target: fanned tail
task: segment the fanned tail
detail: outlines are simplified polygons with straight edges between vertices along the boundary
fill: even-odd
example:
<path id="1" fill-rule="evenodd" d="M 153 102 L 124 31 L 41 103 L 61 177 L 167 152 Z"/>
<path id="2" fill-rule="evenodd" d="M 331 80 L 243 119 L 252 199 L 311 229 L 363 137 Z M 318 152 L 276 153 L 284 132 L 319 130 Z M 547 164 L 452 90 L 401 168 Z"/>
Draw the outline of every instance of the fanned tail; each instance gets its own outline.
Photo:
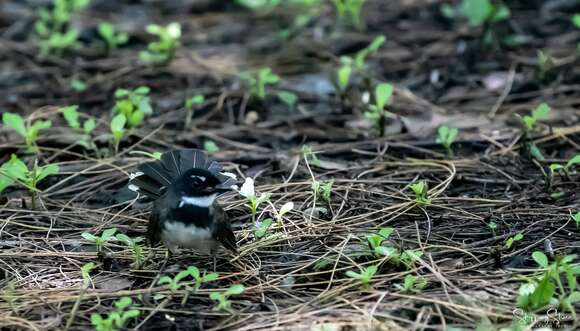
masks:
<path id="1" fill-rule="evenodd" d="M 193 168 L 199 168 L 207 170 L 214 174 L 219 179 L 223 186 L 231 186 L 235 184 L 236 180 L 232 177 L 222 173 L 222 167 L 220 163 L 214 159 L 210 157 L 203 151 L 195 149 L 184 149 L 163 153 L 160 160 L 144 163 L 137 167 L 138 172 L 130 176 L 129 189 L 143 194 L 153 199 L 156 199 L 163 195 L 168 185 L 170 185 L 185 172 Z"/>

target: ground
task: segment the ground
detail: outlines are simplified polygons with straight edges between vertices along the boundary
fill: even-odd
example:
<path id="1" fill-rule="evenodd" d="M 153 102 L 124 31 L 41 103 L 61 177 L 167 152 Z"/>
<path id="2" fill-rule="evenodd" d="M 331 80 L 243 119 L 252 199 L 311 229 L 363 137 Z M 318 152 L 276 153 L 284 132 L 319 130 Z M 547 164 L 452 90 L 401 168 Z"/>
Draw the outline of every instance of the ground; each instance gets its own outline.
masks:
<path id="1" fill-rule="evenodd" d="M 430 0 L 389 1 L 367 0 L 362 11 L 363 25 L 355 28 L 339 18 L 330 0 L 310 8 L 281 6 L 252 11 L 233 1 L 126 1 L 92 0 L 90 5 L 72 16 L 69 26 L 81 31 L 77 48 L 41 55 L 34 29 L 38 8 L 49 6 L 51 1 L 1 1 L 0 7 L 0 112 L 19 114 L 31 121 L 50 119 L 52 126 L 39 132 L 36 152 L 27 151 L 24 139 L 5 122 L 0 130 L 0 164 L 15 154 L 29 166 L 56 164 L 60 171 L 39 181 L 37 194 L 17 183 L 5 189 L 0 198 L 0 326 L 7 330 L 92 330 L 91 313 L 106 319 L 117 309 L 139 311 L 123 323 L 125 328 L 147 330 L 457 330 L 514 330 L 543 327 L 576 329 L 578 259 L 560 259 L 580 252 L 580 233 L 579 168 L 555 169 L 580 153 L 580 104 L 578 54 L 580 32 L 571 19 L 580 9 L 578 1 L 506 1 L 512 15 L 494 25 L 472 26 L 460 14 L 460 2 Z M 235 229 L 239 253 L 219 251 L 216 270 L 220 277 L 194 290 L 190 275 L 177 290 L 158 280 L 194 266 L 210 274 L 214 260 L 187 250 L 167 257 L 165 249 L 139 242 L 145 262 L 135 265 L 132 250 L 120 239 L 110 238 L 98 254 L 92 236 L 111 228 L 132 238 L 145 236 L 151 203 L 134 197 L 126 188 L 130 173 L 152 156 L 137 152 L 164 152 L 181 148 L 205 148 L 243 183 L 245 177 L 254 177 L 257 194 L 272 193 L 268 201 L 259 205 L 255 222 L 242 195 L 230 192 L 219 199 Z M 127 130 L 117 145 L 110 140 L 116 89 L 132 89 L 148 85 L 152 110 L 139 125 Z M 156 38 L 145 31 L 146 24 L 164 24 L 181 23 L 181 43 L 167 61 L 154 65 L 141 62 L 138 55 Z M 335 77 L 343 56 L 353 56 L 382 34 L 387 41 L 367 57 L 365 67 L 353 73 L 347 88 L 338 94 Z M 373 88 L 382 81 L 395 86 L 380 129 L 363 114 L 374 101 Z M 93 149 L 78 143 L 83 131 L 71 129 L 60 108 L 77 104 L 81 122 L 94 118 Z M 241 76 L 267 66 L 281 79 L 267 86 L 264 100 L 259 99 Z M 96 26 L 106 20 L 129 35 L 128 43 L 106 52 Z M 218 311 L 209 294 L 241 283 L 244 293 L 230 295 L 231 309 Z M 437 129 L 443 125 L 460 130 L 449 151 L 437 142 Z M 552 110 L 526 131 L 521 121 L 543 102 Z M 525 305 L 525 284 L 545 290 L 547 302 Z M 185 99 L 202 94 L 205 99 L 192 107 L 192 122 L 186 127 Z M 356 279 L 355 273 L 377 269 L 367 285 Z M 456 18 L 445 17 L 440 9 L 445 2 L 456 7 Z M 410 185 L 425 182 L 424 200 L 417 198 Z M 280 91 L 297 95 L 297 103 L 284 103 Z M 279 219 L 276 211 L 290 201 L 294 207 Z M 274 220 L 266 233 L 255 233 L 268 217 Z M 298 14 L 307 14 L 307 24 L 292 25 Z M 130 308 L 118 308 L 120 298 L 131 298 Z M 313 182 L 330 188 L 313 194 Z"/>

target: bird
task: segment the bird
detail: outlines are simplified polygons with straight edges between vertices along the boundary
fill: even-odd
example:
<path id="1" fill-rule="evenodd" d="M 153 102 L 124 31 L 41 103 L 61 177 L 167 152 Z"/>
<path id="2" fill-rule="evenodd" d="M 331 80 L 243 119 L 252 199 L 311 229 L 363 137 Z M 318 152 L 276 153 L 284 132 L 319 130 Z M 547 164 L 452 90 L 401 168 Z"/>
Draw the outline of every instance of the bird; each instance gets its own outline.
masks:
<path id="1" fill-rule="evenodd" d="M 154 200 L 147 228 L 147 239 L 152 247 L 161 242 L 172 254 L 177 254 L 181 248 L 192 249 L 199 253 L 213 256 L 215 269 L 215 256 L 220 245 L 237 254 L 236 238 L 231 226 L 230 221 L 223 209 L 217 202 L 217 197 L 226 192 L 234 190 L 236 181 L 235 175 L 222 172 L 222 165 L 203 151 L 196 149 L 181 149 L 163 153 L 159 159 L 154 161 L 143 163 L 137 166 L 137 172 L 130 175 L 129 189 Z"/>

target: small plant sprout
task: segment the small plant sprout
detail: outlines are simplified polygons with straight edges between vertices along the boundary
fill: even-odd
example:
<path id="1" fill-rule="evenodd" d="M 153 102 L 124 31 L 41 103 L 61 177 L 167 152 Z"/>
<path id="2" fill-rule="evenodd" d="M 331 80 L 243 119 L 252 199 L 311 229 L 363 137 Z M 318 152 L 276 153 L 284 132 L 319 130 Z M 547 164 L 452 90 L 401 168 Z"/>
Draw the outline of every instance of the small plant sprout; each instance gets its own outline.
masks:
<path id="1" fill-rule="evenodd" d="M 537 61 L 538 69 L 537 73 L 539 81 L 544 81 L 548 76 L 549 72 L 554 68 L 555 64 L 555 59 L 547 53 L 541 50 L 537 50 Z"/>
<path id="2" fill-rule="evenodd" d="M 245 181 L 239 191 L 242 196 L 246 198 L 247 202 L 246 206 L 249 208 L 252 216 L 252 221 L 254 224 L 256 220 L 256 216 L 259 205 L 265 202 L 270 198 L 271 194 L 270 192 L 266 192 L 261 194 L 257 196 L 255 191 L 253 178 L 247 177 Z"/>
<path id="3" fill-rule="evenodd" d="M 176 292 L 183 287 L 189 288 L 189 284 L 181 281 L 183 280 L 190 276 L 190 271 L 188 270 L 183 270 L 175 275 L 174 277 L 166 276 L 162 276 L 158 281 L 157 285 L 162 285 L 167 284 L 169 288 L 172 292 Z"/>
<path id="4" fill-rule="evenodd" d="M 378 233 L 371 234 L 366 237 L 369 246 L 373 253 L 373 254 L 378 255 L 387 256 L 392 256 L 398 252 L 395 248 L 388 246 L 384 246 L 383 244 L 390 236 L 394 232 L 394 228 L 390 227 L 386 228 L 382 228 Z"/>
<path id="5" fill-rule="evenodd" d="M 173 57 L 180 44 L 181 32 L 181 26 L 179 23 L 173 22 L 164 27 L 162 26 L 153 24 L 146 27 L 146 31 L 150 34 L 157 36 L 159 39 L 158 41 L 149 43 L 146 51 L 140 52 L 139 59 L 144 63 L 158 65 L 167 64 Z"/>
<path id="6" fill-rule="evenodd" d="M 540 251 L 536 251 L 531 255 L 534 260 L 543 270 L 538 277 L 529 278 L 527 283 L 523 283 L 520 287 L 518 292 L 517 305 L 520 307 L 530 311 L 535 311 L 540 309 L 544 309 L 548 306 L 558 306 L 572 314 L 573 320 L 576 320 L 576 309 L 573 308 L 580 300 L 580 293 L 577 289 L 578 284 L 577 279 L 580 274 L 580 269 L 572 263 L 576 257 L 575 255 L 569 255 L 561 257 L 557 257 L 555 262 L 550 264 L 546 255 Z M 566 287 L 563 280 L 566 280 Z"/>
<path id="7" fill-rule="evenodd" d="M 113 114 L 121 114 L 125 116 L 128 128 L 134 128 L 142 124 L 145 116 L 152 114 L 153 111 L 151 105 L 149 94 L 150 88 L 146 86 L 142 86 L 133 90 L 121 89 L 117 89 L 115 92 L 116 101 L 113 110 Z"/>
<path id="8" fill-rule="evenodd" d="M 81 80 L 77 79 L 72 79 L 70 82 L 70 88 L 74 91 L 78 93 L 83 92 L 86 90 L 87 90 L 87 84 Z"/>
<path id="9" fill-rule="evenodd" d="M 292 202 L 288 202 L 284 204 L 276 214 L 276 219 L 279 226 L 282 226 L 283 223 L 283 219 L 284 215 L 291 211 L 294 207 L 294 203 Z"/>
<path id="10" fill-rule="evenodd" d="M 378 266 L 376 265 L 371 265 L 371 266 L 364 268 L 366 267 L 360 267 L 360 273 L 355 272 L 350 270 L 346 272 L 346 276 L 350 277 L 351 278 L 356 279 L 361 283 L 363 287 L 369 287 L 371 281 L 374 276 L 377 272 L 378 270 Z"/>
<path id="11" fill-rule="evenodd" d="M 217 301 L 217 305 L 211 309 L 215 311 L 232 312 L 231 306 L 231 302 L 228 298 L 233 295 L 238 295 L 243 293 L 245 289 L 243 285 L 239 284 L 235 284 L 230 287 L 223 292 L 212 292 L 209 297 L 214 301 Z"/>
<path id="12" fill-rule="evenodd" d="M 402 292 L 405 293 L 416 293 L 421 292 L 421 290 L 425 288 L 427 284 L 427 282 L 424 277 L 419 276 L 415 276 L 411 274 L 407 274 L 404 279 L 403 285 L 397 285 Z"/>
<path id="13" fill-rule="evenodd" d="M 373 105 L 369 105 L 369 108 L 364 114 L 367 119 L 374 123 L 379 130 L 380 136 L 384 136 L 384 128 L 386 120 L 388 113 L 384 108 L 391 103 L 391 99 L 393 94 L 393 85 L 386 83 L 381 83 L 376 86 L 374 94 L 375 104 Z"/>
<path id="14" fill-rule="evenodd" d="M 312 187 L 313 196 L 318 197 L 323 201 L 327 203 L 330 203 L 330 199 L 332 194 L 332 191 L 334 180 L 332 180 L 325 182 L 320 182 L 315 180 L 312 182 L 311 189 Z"/>
<path id="15" fill-rule="evenodd" d="M 498 39 L 494 30 L 495 25 L 499 22 L 509 19 L 511 14 L 509 8 L 501 2 L 495 4 L 490 0 L 463 0 L 461 8 L 461 13 L 467 20 L 470 26 L 475 27 L 481 27 L 483 30 L 483 43 L 487 46 L 491 46 L 498 43 Z M 512 38 L 514 36 L 508 36 Z"/>
<path id="16" fill-rule="evenodd" d="M 411 189 L 415 194 L 415 201 L 419 206 L 423 206 L 428 205 L 431 203 L 431 198 L 429 198 L 428 193 L 428 185 L 426 181 L 421 181 L 413 183 L 409 186 Z"/>
<path id="17" fill-rule="evenodd" d="M 436 140 L 436 142 L 442 145 L 445 149 L 447 153 L 448 157 L 453 157 L 453 151 L 451 147 L 454 142 L 455 141 L 458 134 L 458 129 L 456 128 L 450 128 L 446 126 L 443 126 L 438 129 L 438 136 Z"/>
<path id="18" fill-rule="evenodd" d="M 122 233 L 119 233 L 114 237 L 118 240 L 122 242 L 126 245 L 132 250 L 133 258 L 133 264 L 134 268 L 139 269 L 144 266 L 146 260 L 143 248 L 139 243 L 145 240 L 143 237 L 132 238 Z"/>
<path id="19" fill-rule="evenodd" d="M 310 165 L 317 166 L 315 167 L 319 167 L 321 166 L 321 162 L 319 158 L 317 156 L 310 145 L 303 145 L 301 149 L 301 153 L 306 162 Z"/>
<path id="20" fill-rule="evenodd" d="M 92 234 L 87 232 L 83 232 L 80 236 L 86 240 L 96 243 L 95 244 L 96 250 L 98 255 L 102 257 L 104 245 L 109 241 L 113 239 L 115 234 L 117 230 L 116 228 L 108 228 L 110 229 L 106 229 L 102 232 L 101 236 L 96 236 Z"/>
<path id="21" fill-rule="evenodd" d="M 40 130 L 47 129 L 51 127 L 51 121 L 46 121 L 38 120 L 33 122 L 29 119 L 25 120 L 23 117 L 18 114 L 7 112 L 3 114 L 2 120 L 5 127 L 13 129 L 21 136 L 25 139 L 26 146 L 29 153 L 37 153 L 38 151 L 37 141 L 39 134 Z"/>
<path id="22" fill-rule="evenodd" d="M 54 164 L 39 167 L 36 161 L 32 169 L 28 169 L 25 163 L 18 158 L 15 154 L 12 154 L 10 160 L 3 164 L 0 168 L 0 193 L 5 189 L 15 183 L 25 186 L 33 196 L 39 191 L 37 187 L 38 183 L 45 179 L 47 177 L 53 175 L 58 174 L 59 170 L 59 166 Z M 33 207 L 35 203 L 33 198 L 32 199 Z"/>
<path id="23" fill-rule="evenodd" d="M 579 164 L 580 164 L 580 154 L 573 156 L 565 165 L 555 163 L 550 165 L 549 167 L 550 173 L 550 177 L 553 178 L 555 173 L 560 170 L 562 170 L 568 175 L 571 168 Z"/>
<path id="24" fill-rule="evenodd" d="M 519 233 L 512 237 L 510 237 L 505 241 L 504 246 L 507 249 L 511 249 L 511 248 L 515 242 L 522 240 L 524 238 L 523 234 Z"/>
<path id="25" fill-rule="evenodd" d="M 90 263 L 84 264 L 81 268 L 81 276 L 83 280 L 83 287 L 87 289 L 91 281 L 90 272 L 95 268 L 95 264 L 92 262 L 88 262 Z"/>
<path id="26" fill-rule="evenodd" d="M 280 81 L 280 77 L 272 72 L 271 68 L 267 67 L 263 67 L 256 72 L 248 72 L 240 74 L 240 79 L 245 82 L 249 89 L 251 96 L 259 100 L 265 100 L 267 93 L 267 86 L 275 84 Z"/>
<path id="27" fill-rule="evenodd" d="M 578 212 L 577 213 L 572 216 L 574 217 L 572 217 L 575 222 L 577 229 L 580 225 L 580 211 Z"/>
<path id="28" fill-rule="evenodd" d="M 101 22 L 97 28 L 98 32 L 105 42 L 107 46 L 107 51 L 110 53 L 116 50 L 118 46 L 124 45 L 128 42 L 129 38 L 128 33 L 120 32 L 116 30 L 114 25 L 108 22 Z"/>
<path id="29" fill-rule="evenodd" d="M 77 133 L 78 138 L 75 143 L 87 149 L 94 150 L 98 150 L 92 139 L 91 134 L 94 130 L 96 128 L 96 124 L 95 120 L 91 118 L 84 121 L 82 125 L 79 119 L 78 106 L 69 106 L 61 108 L 61 111 L 70 128 Z"/>
<path id="30" fill-rule="evenodd" d="M 119 331 L 125 329 L 126 324 L 131 320 L 140 316 L 140 310 L 133 308 L 133 300 L 128 297 L 123 297 L 114 303 L 115 310 L 109 314 L 106 318 L 97 313 L 91 314 L 91 323 L 95 328 L 96 331 Z"/>
<path id="31" fill-rule="evenodd" d="M 344 22 L 358 30 L 364 30 L 364 24 L 361 15 L 362 10 L 364 3 L 365 5 L 366 0 L 333 0 L 336 12 L 340 21 Z"/>
<path id="32" fill-rule="evenodd" d="M 291 109 L 295 109 L 294 108 L 298 101 L 298 96 L 295 94 L 291 92 L 285 91 L 279 91 L 277 94 L 278 99 L 279 99 Z"/>
<path id="33" fill-rule="evenodd" d="M 206 140 L 203 146 L 205 151 L 209 154 L 214 154 L 220 151 L 220 149 L 214 141 L 210 140 Z"/>
<path id="34" fill-rule="evenodd" d="M 576 28 L 580 29 L 580 14 L 575 14 L 572 19 L 573 23 Z M 577 48 L 577 52 L 579 52 L 580 54 L 580 43 L 578 43 Z"/>
<path id="35" fill-rule="evenodd" d="M 494 237 L 496 236 L 496 231 L 498 227 L 497 223 L 494 221 L 490 221 L 487 225 L 490 230 L 491 230 Z"/>
<path id="36" fill-rule="evenodd" d="M 522 123 L 524 130 L 524 132 L 528 138 L 531 138 L 531 135 L 535 127 L 537 122 L 541 119 L 546 118 L 551 111 L 551 109 L 548 104 L 542 103 L 533 111 L 531 115 L 526 115 L 521 118 Z"/>
<path id="37" fill-rule="evenodd" d="M 381 46 L 385 43 L 386 39 L 383 35 L 377 37 L 365 48 L 356 53 L 355 57 L 353 58 L 349 56 L 343 56 L 339 59 L 341 64 L 336 73 L 336 82 L 335 80 L 336 87 L 340 95 L 343 95 L 347 89 L 353 73 L 364 73 L 367 68 L 366 60 L 371 54 L 376 53 Z"/>
<path id="38" fill-rule="evenodd" d="M 36 35 L 38 36 L 38 40 L 40 51 L 40 55 L 43 57 L 53 54 L 60 57 L 65 51 L 77 47 L 78 43 L 79 32 L 71 27 L 70 21 L 73 15 L 88 6 L 90 0 L 54 0 L 53 5 L 51 10 L 42 7 L 38 12 L 38 17 L 34 25 Z"/>
<path id="39" fill-rule="evenodd" d="M 197 292 L 204 283 L 206 283 L 217 280 L 219 276 L 217 273 L 210 273 L 206 274 L 205 271 L 202 275 L 198 268 L 194 266 L 190 266 L 187 270 L 192 277 L 193 277 L 195 281 L 194 290 L 195 291 Z"/>
<path id="40" fill-rule="evenodd" d="M 273 222 L 272 218 L 267 218 L 261 221 L 257 222 L 256 221 L 256 226 L 254 234 L 257 239 L 260 239 L 266 237 L 268 233 L 268 231 L 271 226 Z"/>
<path id="41" fill-rule="evenodd" d="M 186 98 L 184 104 L 187 114 L 186 112 L 185 128 L 190 128 L 192 119 L 194 114 L 194 110 L 200 107 L 204 104 L 206 98 L 202 95 L 194 95 L 194 96 Z"/>
<path id="42" fill-rule="evenodd" d="M 110 126 L 111 131 L 112 135 L 112 145 L 116 154 L 118 152 L 119 144 L 121 140 L 122 140 L 124 136 L 126 131 L 125 127 L 127 120 L 124 114 L 119 114 L 112 118 Z"/>

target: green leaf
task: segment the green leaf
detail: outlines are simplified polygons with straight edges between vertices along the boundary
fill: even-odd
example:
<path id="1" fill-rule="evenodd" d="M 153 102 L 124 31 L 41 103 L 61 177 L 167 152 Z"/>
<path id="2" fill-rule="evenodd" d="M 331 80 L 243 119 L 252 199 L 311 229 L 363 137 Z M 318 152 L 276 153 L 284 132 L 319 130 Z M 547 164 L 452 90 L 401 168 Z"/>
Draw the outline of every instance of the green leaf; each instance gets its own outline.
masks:
<path id="1" fill-rule="evenodd" d="M 260 223 L 259 224 L 255 232 L 256 237 L 259 238 L 263 238 L 266 234 L 272 223 L 272 219 L 271 218 L 267 218 Z"/>
<path id="2" fill-rule="evenodd" d="M 388 228 L 383 228 L 379 231 L 379 235 L 383 237 L 385 239 L 389 238 L 390 235 L 394 232 L 394 228 L 390 227 L 386 227 Z"/>
<path id="3" fill-rule="evenodd" d="M 27 133 L 27 132 L 24 119 L 19 115 L 17 114 L 7 112 L 3 114 L 3 123 L 6 127 L 14 129 L 17 133 L 23 137 L 26 137 Z"/>
<path id="4" fill-rule="evenodd" d="M 236 285 L 233 285 L 225 291 L 225 295 L 236 295 L 240 294 L 244 292 L 245 288 L 243 285 L 239 284 L 234 284 Z"/>
<path id="5" fill-rule="evenodd" d="M 91 118 L 91 119 L 86 120 L 83 125 L 83 130 L 86 134 L 90 134 L 95 128 L 96 127 L 96 123 L 94 119 Z"/>
<path id="6" fill-rule="evenodd" d="M 94 241 L 92 242 L 96 241 L 97 237 L 92 234 L 87 232 L 83 232 L 81 235 L 81 237 L 89 241 Z"/>
<path id="7" fill-rule="evenodd" d="M 190 109 L 191 109 L 195 106 L 199 106 L 203 104 L 205 101 L 205 97 L 202 95 L 196 95 L 186 99 L 185 106 L 185 108 Z"/>
<path id="8" fill-rule="evenodd" d="M 508 19 L 511 15 L 511 13 L 510 8 L 503 4 L 498 4 L 495 8 L 493 15 L 490 19 L 490 21 L 494 23 L 497 22 Z"/>
<path id="9" fill-rule="evenodd" d="M 351 66 L 347 65 L 344 65 L 338 69 L 337 76 L 337 84 L 341 92 L 344 92 L 348 86 L 349 83 L 352 70 Z"/>
<path id="10" fill-rule="evenodd" d="M 5 170 L 6 170 L 6 175 L 11 178 L 19 180 L 24 181 L 28 178 L 29 171 L 25 163 L 18 158 L 15 154 L 12 154 L 10 159 L 7 163 Z"/>
<path id="11" fill-rule="evenodd" d="M 528 148 L 532 157 L 537 160 L 540 161 L 545 161 L 545 158 L 540 150 L 535 143 L 528 143 Z"/>
<path id="12" fill-rule="evenodd" d="M 548 266 L 548 259 L 546 255 L 542 252 L 538 251 L 534 251 L 532 254 L 532 257 L 537 264 L 544 268 L 547 268 Z"/>
<path id="13" fill-rule="evenodd" d="M 173 279 L 168 276 L 161 276 L 157 283 L 158 285 L 169 284 L 173 283 Z"/>
<path id="14" fill-rule="evenodd" d="M 440 11 L 442 16 L 448 19 L 451 19 L 455 18 L 456 14 L 456 11 L 454 7 L 447 3 L 443 3 L 440 7 Z"/>
<path id="15" fill-rule="evenodd" d="M 204 150 L 210 154 L 215 154 L 213 153 L 219 152 L 220 149 L 214 141 L 210 140 L 206 140 L 204 143 Z"/>
<path id="16" fill-rule="evenodd" d="M 116 99 L 117 98 L 122 98 L 128 96 L 130 94 L 130 90 L 120 88 L 116 90 L 114 95 Z"/>
<path id="17" fill-rule="evenodd" d="M 351 271 L 350 270 L 345 273 L 348 277 L 356 279 L 361 279 L 362 275 L 358 273 L 353 271 Z"/>
<path id="18" fill-rule="evenodd" d="M 384 107 L 389 104 L 393 93 L 393 85 L 391 84 L 385 83 L 381 83 L 376 86 L 375 93 L 376 103 L 377 107 L 380 112 L 383 111 Z"/>
<path id="19" fill-rule="evenodd" d="M 224 295 L 221 293 L 217 292 L 213 292 L 209 294 L 210 299 L 211 299 L 215 301 L 219 301 L 223 299 L 224 299 Z"/>
<path id="20" fill-rule="evenodd" d="M 199 269 L 195 266 L 191 266 L 187 268 L 188 273 L 194 278 L 196 279 L 200 278 L 200 273 Z"/>
<path id="21" fill-rule="evenodd" d="M 39 181 L 40 181 L 48 176 L 55 174 L 57 174 L 59 171 L 59 166 L 57 165 L 52 164 L 40 168 L 40 172 L 36 180 Z"/>
<path id="22" fill-rule="evenodd" d="M 572 22 L 573 20 L 574 25 L 578 28 L 580 28 L 580 14 L 575 14 L 573 17 Z"/>
<path id="23" fill-rule="evenodd" d="M 291 107 L 295 105 L 296 104 L 298 100 L 298 96 L 295 94 L 291 92 L 285 91 L 280 91 L 277 93 L 277 97 L 283 102 L 287 105 Z"/>
<path id="24" fill-rule="evenodd" d="M 547 103 L 541 103 L 532 113 L 532 115 L 536 120 L 544 118 L 550 113 L 551 109 Z"/>
<path id="25" fill-rule="evenodd" d="M 132 299 L 128 297 L 122 297 L 117 301 L 113 304 L 120 310 L 122 310 L 132 305 Z"/>
<path id="26" fill-rule="evenodd" d="M 73 106 L 69 106 L 61 108 L 61 112 L 62 112 L 65 119 L 70 127 L 76 129 L 80 128 L 80 124 L 78 120 L 78 111 L 77 113 L 78 106 L 74 105 Z"/>
<path id="27" fill-rule="evenodd" d="M 92 325 L 97 327 L 101 325 L 103 323 L 103 319 L 100 315 L 96 313 L 92 313 L 90 318 L 91 322 Z"/>
<path id="28" fill-rule="evenodd" d="M 101 236 L 101 238 L 103 241 L 107 241 L 111 238 L 113 237 L 117 230 L 116 228 L 110 228 L 104 230 Z"/>
<path id="29" fill-rule="evenodd" d="M 118 114 L 111 120 L 111 124 L 110 126 L 112 131 L 114 135 L 117 134 L 117 140 L 121 138 L 124 131 L 124 128 L 127 121 L 126 117 L 122 114 Z"/>
<path id="30" fill-rule="evenodd" d="M 189 270 L 185 270 L 180 272 L 174 277 L 174 282 L 177 283 L 189 276 L 190 276 L 190 274 Z"/>
<path id="31" fill-rule="evenodd" d="M 205 275 L 204 275 L 202 279 L 203 282 L 208 282 L 216 280 L 220 277 L 219 276 L 217 273 L 210 273 Z"/>
<path id="32" fill-rule="evenodd" d="M 475 27 L 481 25 L 489 18 L 493 11 L 493 6 L 490 0 L 464 0 L 462 6 L 461 10 L 463 15 L 467 18 L 470 25 Z"/>
<path id="33" fill-rule="evenodd" d="M 393 248 L 394 247 L 383 246 L 379 246 L 374 248 L 375 253 L 388 257 L 393 256 L 397 254 L 397 249 Z"/>
<path id="34" fill-rule="evenodd" d="M 574 166 L 580 164 L 580 154 L 579 154 L 577 155 L 576 155 L 567 162 L 565 166 L 566 169 L 569 169 Z"/>
<path id="35" fill-rule="evenodd" d="M 120 233 L 119 233 L 117 234 L 116 234 L 115 238 L 120 241 L 124 243 L 128 246 L 132 246 L 134 242 L 130 237 L 124 234 Z"/>

